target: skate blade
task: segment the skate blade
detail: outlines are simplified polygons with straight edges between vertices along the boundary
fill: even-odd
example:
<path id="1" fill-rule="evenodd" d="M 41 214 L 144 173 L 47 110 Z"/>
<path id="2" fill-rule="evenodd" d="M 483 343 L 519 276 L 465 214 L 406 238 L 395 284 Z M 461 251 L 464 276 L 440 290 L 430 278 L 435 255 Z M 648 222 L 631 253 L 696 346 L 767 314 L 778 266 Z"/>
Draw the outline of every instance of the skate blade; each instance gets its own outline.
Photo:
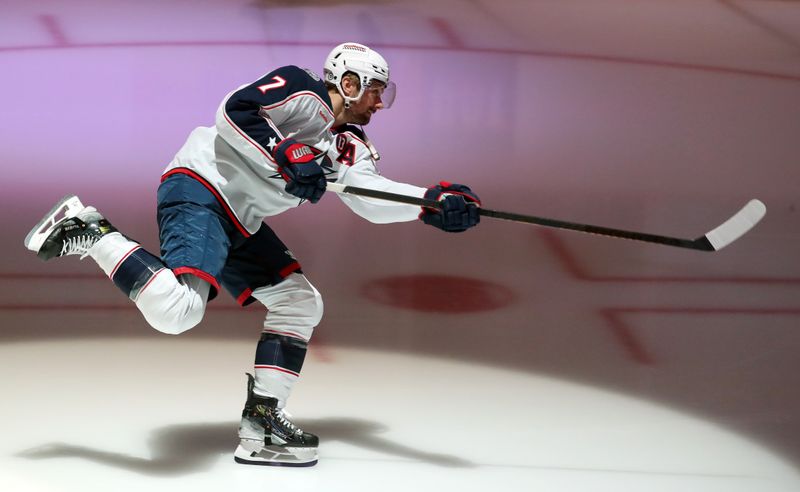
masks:
<path id="1" fill-rule="evenodd" d="M 234 460 L 238 463 L 243 464 L 267 466 L 306 467 L 314 466 L 318 461 L 317 451 L 316 448 L 286 448 L 275 446 L 268 446 L 257 452 L 253 451 L 249 451 L 240 444 L 234 452 Z"/>
<path id="2" fill-rule="evenodd" d="M 24 240 L 24 244 L 26 248 L 34 252 L 38 253 L 47 238 L 59 223 L 68 218 L 76 216 L 84 207 L 76 195 L 68 195 L 58 202 L 29 233 Z"/>

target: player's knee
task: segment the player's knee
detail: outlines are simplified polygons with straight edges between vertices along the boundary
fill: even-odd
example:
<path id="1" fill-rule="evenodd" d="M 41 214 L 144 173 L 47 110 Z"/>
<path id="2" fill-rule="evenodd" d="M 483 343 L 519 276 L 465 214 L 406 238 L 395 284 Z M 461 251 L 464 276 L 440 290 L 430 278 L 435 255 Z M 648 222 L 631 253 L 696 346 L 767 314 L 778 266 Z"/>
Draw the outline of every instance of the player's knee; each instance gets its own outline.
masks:
<path id="1" fill-rule="evenodd" d="M 304 325 L 312 327 L 316 326 L 320 321 L 323 315 L 324 307 L 321 295 L 305 277 L 301 275 L 294 275 L 284 282 L 291 282 L 291 289 L 287 291 L 284 302 L 279 306 L 275 306 L 276 310 L 278 309 L 282 310 L 284 315 L 293 317 Z"/>
<path id="2" fill-rule="evenodd" d="M 192 305 L 184 307 L 176 307 L 150 316 L 144 315 L 147 321 L 156 330 L 166 334 L 177 335 L 182 333 L 198 325 L 203 320 L 204 310 L 201 306 L 195 306 Z"/>
<path id="3" fill-rule="evenodd" d="M 319 324 L 323 315 L 324 310 L 324 306 L 322 298 L 318 291 L 312 287 L 310 292 L 306 292 L 303 303 L 305 307 L 304 311 L 305 311 L 308 321 L 311 326 L 315 326 Z"/>
<path id="4" fill-rule="evenodd" d="M 203 318 L 210 285 L 204 282 L 184 279 L 179 283 L 174 277 L 164 276 L 164 282 L 156 283 L 141 293 L 136 303 L 148 323 L 155 329 L 163 333 L 176 335 L 185 332 L 200 323 Z"/>
<path id="5" fill-rule="evenodd" d="M 257 289 L 251 294 L 269 309 L 265 325 L 270 324 L 296 328 L 298 332 L 302 332 L 306 338 L 310 338 L 311 331 L 321 320 L 324 309 L 322 298 L 319 293 L 307 279 L 301 274 L 292 274 L 278 284 Z"/>

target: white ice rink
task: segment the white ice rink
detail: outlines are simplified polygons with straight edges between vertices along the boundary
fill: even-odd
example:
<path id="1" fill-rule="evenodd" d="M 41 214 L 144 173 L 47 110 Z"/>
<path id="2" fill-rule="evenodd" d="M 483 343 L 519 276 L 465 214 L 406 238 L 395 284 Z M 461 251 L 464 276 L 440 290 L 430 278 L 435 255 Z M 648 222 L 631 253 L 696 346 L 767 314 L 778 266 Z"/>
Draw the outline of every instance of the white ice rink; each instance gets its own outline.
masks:
<path id="1" fill-rule="evenodd" d="M 298 424 L 323 436 L 319 465 L 307 470 L 236 465 L 231 456 L 244 388 L 243 361 L 249 357 L 252 343 L 170 339 L 162 340 L 118 339 L 110 343 L 101 341 L 26 343 L 3 346 L 0 352 L 4 364 L 21 367 L 31 360 L 47 361 L 14 377 L 14 398 L 28 405 L 4 406 L 0 417 L 25 429 L 6 429 L 0 449 L 3 490 L 60 491 L 113 490 L 117 491 L 230 490 L 336 491 L 491 490 L 499 486 L 506 490 L 612 491 L 627 490 L 669 491 L 700 490 L 709 492 L 788 491 L 800 484 L 795 468 L 764 447 L 715 424 L 665 406 L 556 378 L 455 361 L 390 352 L 327 348 L 321 358 L 311 354 L 304 379 L 292 397 L 292 406 L 300 410 Z M 198 387 L 187 387 L 187 371 L 203 380 Z M 194 369 L 197 360 L 213 361 L 213 366 Z"/>

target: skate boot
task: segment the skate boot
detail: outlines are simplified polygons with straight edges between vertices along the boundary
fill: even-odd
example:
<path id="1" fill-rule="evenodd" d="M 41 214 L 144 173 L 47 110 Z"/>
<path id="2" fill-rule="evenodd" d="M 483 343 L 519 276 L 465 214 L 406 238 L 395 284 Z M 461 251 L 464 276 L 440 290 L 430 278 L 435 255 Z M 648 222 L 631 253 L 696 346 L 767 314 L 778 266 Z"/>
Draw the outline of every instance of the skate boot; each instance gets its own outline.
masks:
<path id="1" fill-rule="evenodd" d="M 60 201 L 28 234 L 24 242 L 26 248 L 36 253 L 39 258 L 46 260 L 56 257 L 70 255 L 81 255 L 81 259 L 88 255 L 88 250 L 101 238 L 105 235 L 117 231 L 94 207 L 84 207 L 77 196 L 67 196 Z"/>
<path id="2" fill-rule="evenodd" d="M 302 430 L 290 421 L 286 413 L 277 407 L 278 399 L 254 395 L 254 377 L 248 373 L 248 395 L 239 430 L 240 443 L 234 453 L 235 461 L 244 464 L 305 467 L 316 465 L 317 459 L 318 437 Z"/>

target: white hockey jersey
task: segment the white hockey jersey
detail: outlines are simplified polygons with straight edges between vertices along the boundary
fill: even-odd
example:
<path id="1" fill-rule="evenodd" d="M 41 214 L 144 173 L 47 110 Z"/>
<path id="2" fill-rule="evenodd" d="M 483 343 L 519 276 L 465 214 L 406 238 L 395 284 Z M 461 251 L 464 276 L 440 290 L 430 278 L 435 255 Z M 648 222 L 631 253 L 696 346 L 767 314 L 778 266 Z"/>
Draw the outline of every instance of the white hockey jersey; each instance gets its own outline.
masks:
<path id="1" fill-rule="evenodd" d="M 189 174 L 202 182 L 223 202 L 241 232 L 247 235 L 257 232 L 263 219 L 299 205 L 304 201 L 284 191 L 285 182 L 278 172 L 272 153 L 273 148 L 284 138 L 290 137 L 327 153 L 333 166 L 325 169 L 328 180 L 348 185 L 422 197 L 426 190 L 417 186 L 394 182 L 379 175 L 374 160 L 361 132 L 357 128 L 348 125 L 332 130 L 334 119 L 331 102 L 324 84 L 315 73 L 293 66 L 286 66 L 271 72 L 252 84 L 243 86 L 227 95 L 218 109 L 215 126 L 196 128 L 164 172 L 164 177 L 177 173 Z M 420 207 L 363 197 L 341 195 L 341 199 L 357 214 L 372 222 L 383 223 L 408 221 L 417 219 Z"/>

